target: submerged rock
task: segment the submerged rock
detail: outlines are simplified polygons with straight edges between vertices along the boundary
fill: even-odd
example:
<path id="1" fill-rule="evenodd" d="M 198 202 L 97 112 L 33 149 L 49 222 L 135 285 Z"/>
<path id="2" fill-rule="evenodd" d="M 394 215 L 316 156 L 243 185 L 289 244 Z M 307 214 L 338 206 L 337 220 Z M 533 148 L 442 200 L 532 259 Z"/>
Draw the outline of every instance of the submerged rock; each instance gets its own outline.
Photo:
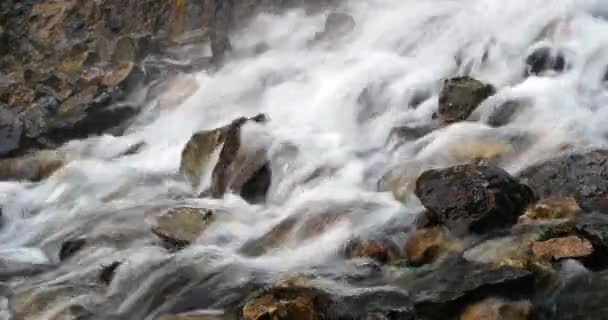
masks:
<path id="1" fill-rule="evenodd" d="M 443 169 L 430 170 L 423 173 L 417 180 L 415 193 L 423 204 L 428 210 L 427 215 L 430 221 L 444 225 L 450 229 L 459 231 L 463 229 L 480 233 L 499 228 L 507 228 L 517 222 L 519 216 L 523 214 L 528 204 L 534 200 L 534 196 L 531 190 L 502 169 L 495 167 L 466 164 Z"/>
<path id="2" fill-rule="evenodd" d="M 408 262 L 414 266 L 420 266 L 433 263 L 441 256 L 449 252 L 458 252 L 464 250 L 464 245 L 460 240 L 451 238 L 446 230 L 440 227 L 431 227 L 416 230 L 411 234 L 406 243 L 404 249 Z"/>
<path id="3" fill-rule="evenodd" d="M 111 264 L 102 266 L 98 276 L 98 281 L 103 284 L 105 285 L 109 285 L 112 281 L 114 277 L 116 270 L 122 263 L 122 262 L 117 261 L 112 263 Z"/>
<path id="4" fill-rule="evenodd" d="M 520 221 L 525 222 L 560 220 L 571 220 L 575 218 L 577 213 L 581 210 L 573 197 L 564 197 L 562 198 L 548 198 L 542 199 L 537 202 L 530 205 L 524 215 L 520 216 Z"/>
<path id="5" fill-rule="evenodd" d="M 460 316 L 459 320 L 528 320 L 531 314 L 532 304 L 528 301 L 520 301 L 514 302 L 491 298 L 468 306 Z"/>
<path id="6" fill-rule="evenodd" d="M 547 259 L 556 260 L 588 257 L 592 255 L 594 251 L 592 244 L 588 240 L 575 236 L 567 236 L 569 237 L 556 238 L 545 241 L 538 241 L 532 244 L 532 251 L 535 256 L 540 259 Z"/>
<path id="7" fill-rule="evenodd" d="M 318 319 L 312 298 L 308 295 L 304 295 L 291 297 L 287 296 L 276 296 L 276 294 L 266 294 L 246 304 L 243 308 L 243 320 L 262 320 L 266 319 L 281 320 L 314 320 Z"/>
<path id="8" fill-rule="evenodd" d="M 320 32 L 315 35 L 315 39 L 324 41 L 333 40 L 337 39 L 346 35 L 353 31 L 356 25 L 356 23 L 353 17 L 345 13 L 337 12 L 333 12 L 328 14 L 325 23 L 324 30 Z"/>
<path id="9" fill-rule="evenodd" d="M 517 114 L 528 108 L 528 101 L 509 100 L 497 106 L 488 117 L 486 121 L 490 126 L 495 127 L 501 127 L 506 125 L 510 123 Z"/>
<path id="10" fill-rule="evenodd" d="M 22 157 L 0 159 L 0 181 L 15 180 L 20 181 L 24 180 L 39 181 L 48 177 L 63 166 L 66 160 L 56 152 L 48 151 L 29 154 Z"/>
<path id="11" fill-rule="evenodd" d="M 86 243 L 86 239 L 84 238 L 76 238 L 74 239 L 70 239 L 64 242 L 61 247 L 59 253 L 59 261 L 63 261 L 70 258 L 71 257 L 84 247 Z"/>
<path id="12" fill-rule="evenodd" d="M 525 62 L 527 68 L 526 71 L 527 75 L 543 75 L 549 72 L 559 73 L 566 69 L 566 61 L 564 53 L 560 49 L 543 46 L 536 49 L 531 52 L 526 59 Z"/>
<path id="13" fill-rule="evenodd" d="M 532 166 L 520 172 L 518 176 L 522 182 L 530 186 L 540 198 L 558 197 L 574 197 L 581 208 L 587 211 L 608 211 L 608 150 L 594 150 L 589 152 L 564 155 Z"/>
<path id="14" fill-rule="evenodd" d="M 495 90 L 493 86 L 489 84 L 485 84 L 475 79 L 468 77 L 459 77 L 446 80 L 445 81 L 439 96 L 438 112 L 433 116 L 438 118 L 444 123 L 451 123 L 466 120 L 483 101 L 494 94 Z"/>
<path id="15" fill-rule="evenodd" d="M 369 258 L 377 261 L 381 263 L 391 263 L 397 261 L 400 257 L 400 251 L 394 242 L 388 239 L 369 239 L 365 240 L 353 240 L 348 244 L 345 252 L 347 258 Z"/>
<path id="16" fill-rule="evenodd" d="M 183 207 L 174 208 L 163 214 L 157 215 L 153 212 L 146 215 L 146 220 L 151 226 L 153 232 L 171 247 L 180 248 L 184 247 L 192 243 L 212 221 L 213 215 L 212 211 L 207 209 Z"/>
<path id="17" fill-rule="evenodd" d="M 410 290 L 413 294 L 415 312 L 418 319 L 431 320 L 438 320 L 451 319 L 462 312 L 467 305 L 486 298 L 525 299 L 530 298 L 534 291 L 534 279 L 533 274 L 525 270 L 505 266 L 497 268 L 491 266 L 466 262 L 458 259 L 452 263 L 444 263 L 436 270 L 429 270 L 427 274 L 421 275 L 412 280 Z"/>

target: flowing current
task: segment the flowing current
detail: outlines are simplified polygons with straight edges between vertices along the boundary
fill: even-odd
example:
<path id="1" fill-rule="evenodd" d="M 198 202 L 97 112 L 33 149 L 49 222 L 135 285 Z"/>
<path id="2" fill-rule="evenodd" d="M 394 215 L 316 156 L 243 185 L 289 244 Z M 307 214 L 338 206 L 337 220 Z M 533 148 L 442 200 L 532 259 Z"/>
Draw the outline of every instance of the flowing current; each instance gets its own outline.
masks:
<path id="1" fill-rule="evenodd" d="M 422 208 L 408 186 L 424 168 L 446 166 L 501 154 L 500 165 L 513 174 L 566 148 L 579 149 L 604 146 L 607 137 L 608 93 L 604 78 L 608 61 L 608 4 L 599 0 L 508 0 L 364 0 L 344 1 L 336 10 L 352 16 L 357 24 L 351 33 L 330 42 L 313 42 L 316 33 L 323 30 L 327 13 L 291 10 L 281 14 L 262 14 L 231 36 L 233 50 L 221 70 L 184 75 L 146 107 L 123 137 L 103 136 L 72 142 L 59 149 L 71 162 L 49 178 L 39 183 L 7 182 L 0 184 L 3 226 L 0 234 L 1 254 L 28 263 L 58 264 L 43 273 L 8 281 L 20 303 L 31 304 L 28 319 L 55 319 L 71 306 L 80 305 L 130 319 L 153 319 L 171 309 L 212 309 L 231 299 L 232 288 L 244 288 L 253 283 L 271 283 L 287 273 L 313 273 L 328 281 L 355 275 L 360 270 L 344 260 L 341 253 L 349 239 L 373 235 L 396 227 L 407 231 Z M 272 165 L 272 182 L 264 205 L 251 205 L 234 194 L 220 199 L 197 198 L 198 191 L 178 175 L 182 150 L 194 132 L 220 127 L 241 116 L 253 116 L 263 112 L 270 120 L 266 125 L 247 125 L 242 132 L 244 143 L 266 148 Z M 495 86 L 498 93 L 482 103 L 469 120 L 442 127 L 418 139 L 402 139 L 393 128 L 420 128 L 431 125 L 443 79 L 465 74 Z M 191 246 L 173 253 L 161 247 L 143 216 L 149 209 L 186 206 L 217 209 L 217 219 Z M 333 210 L 348 211 L 348 217 L 301 241 L 287 239 L 259 257 L 246 256 L 239 251 L 245 243 L 262 236 L 283 219 Z M 560 74 L 525 77 L 525 57 L 540 44 L 564 51 L 566 69 Z M 485 123 L 496 107 L 510 100 L 525 101 L 526 108 L 519 110 L 507 125 L 495 129 Z M 64 240 L 85 237 L 88 244 L 72 259 L 59 263 L 57 255 Z M 120 261 L 109 288 L 95 285 L 101 267 Z M 118 155 L 141 141 L 145 143 L 136 154 Z M 391 191 L 391 182 L 406 185 L 396 197 Z M 251 51 L 261 43 L 268 48 L 260 54 Z"/>

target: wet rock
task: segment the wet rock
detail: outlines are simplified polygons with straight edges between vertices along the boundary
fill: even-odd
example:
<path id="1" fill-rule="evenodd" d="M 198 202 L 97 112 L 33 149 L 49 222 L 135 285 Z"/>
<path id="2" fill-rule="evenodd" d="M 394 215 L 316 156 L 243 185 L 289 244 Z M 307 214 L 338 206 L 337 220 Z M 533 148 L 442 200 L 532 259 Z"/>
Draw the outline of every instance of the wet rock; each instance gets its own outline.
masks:
<path id="1" fill-rule="evenodd" d="M 401 291 L 386 289 L 371 289 L 354 293 L 346 293 L 342 294 L 335 292 L 329 293 L 317 288 L 296 286 L 284 286 L 271 288 L 246 304 L 243 309 L 243 319 L 325 319 L 329 320 L 350 319 L 393 319 L 414 320 L 410 298 Z"/>
<path id="2" fill-rule="evenodd" d="M 532 251 L 537 258 L 542 259 L 546 259 L 557 260 L 564 259 L 581 258 L 591 256 L 593 253 L 593 246 L 588 240 L 575 236 L 567 236 L 569 237 L 551 239 L 546 241 L 539 241 L 532 244 Z"/>
<path id="3" fill-rule="evenodd" d="M 528 204 L 534 200 L 534 195 L 528 187 L 520 183 L 505 171 L 497 167 L 472 165 L 468 164 L 442 169 L 429 170 L 423 173 L 417 180 L 415 193 L 426 208 L 429 220 L 446 226 L 450 229 L 459 231 L 463 229 L 480 233 L 499 228 L 507 228 L 516 223 L 519 216 L 523 214 Z"/>
<path id="4" fill-rule="evenodd" d="M 440 93 L 438 109 L 434 117 L 438 118 L 444 123 L 451 123 L 466 120 L 479 105 L 486 99 L 494 94 L 495 90 L 493 86 L 489 84 L 485 84 L 475 79 L 468 77 L 459 77 L 446 80 Z"/>
<path id="5" fill-rule="evenodd" d="M 23 134 L 23 124 L 16 114 L 9 110 L 8 106 L 0 104 L 0 158 L 9 155 L 20 148 Z"/>
<path id="6" fill-rule="evenodd" d="M 417 127 L 402 126 L 393 128 L 389 134 L 386 144 L 397 147 L 405 143 L 417 140 L 423 137 L 432 132 L 432 128 L 427 126 Z"/>
<path id="7" fill-rule="evenodd" d="M 526 232 L 526 233 L 495 239 L 486 240 L 465 251 L 462 256 L 468 261 L 479 263 L 490 264 L 496 266 L 506 266 L 529 270 L 533 266 L 535 271 L 539 271 L 543 270 L 542 274 L 548 274 L 552 272 L 550 265 L 541 264 L 534 260 L 531 250 L 531 244 L 541 238 L 540 234 L 536 232 Z"/>
<path id="8" fill-rule="evenodd" d="M 209 0 L 207 3 L 210 13 L 208 25 L 210 30 L 209 37 L 213 60 L 216 63 L 221 64 L 225 58 L 226 52 L 231 50 L 232 47 L 230 42 L 229 35 L 231 30 L 234 26 L 235 17 L 233 6 L 234 8 L 234 1 Z"/>
<path id="9" fill-rule="evenodd" d="M 199 132 L 192 136 L 184 148 L 182 154 L 180 168 L 180 173 L 191 179 L 191 182 L 194 188 L 198 188 L 205 169 L 208 169 L 213 154 L 222 143 L 224 138 L 224 134 L 222 128 L 212 130 Z"/>
<path id="10" fill-rule="evenodd" d="M 339 223 L 344 222 L 348 222 L 348 211 L 337 210 L 310 214 L 304 212 L 288 217 L 269 230 L 266 234 L 257 239 L 252 240 L 248 242 L 241 248 L 241 252 L 247 255 L 258 256 L 263 254 L 275 248 L 295 246 L 306 240 L 313 238 Z"/>
<path id="11" fill-rule="evenodd" d="M 608 151 L 602 150 L 594 150 L 589 152 L 564 155 L 532 166 L 520 172 L 518 176 L 522 182 L 530 186 L 540 198 L 558 197 L 574 197 L 581 208 L 587 211 L 598 211 L 602 212 L 608 210 L 608 204 L 606 200 L 608 193 Z"/>
<path id="12" fill-rule="evenodd" d="M 316 34 L 315 37 L 316 40 L 334 40 L 344 36 L 348 34 L 353 31 L 356 26 L 356 23 L 353 17 L 345 13 L 333 12 L 329 13 L 326 19 L 324 29 L 322 32 Z"/>
<path id="13" fill-rule="evenodd" d="M 112 263 L 111 264 L 102 266 L 98 276 L 98 281 L 103 284 L 105 285 L 109 285 L 111 283 L 114 276 L 117 268 L 123 263 L 117 261 Z"/>
<path id="14" fill-rule="evenodd" d="M 146 222 L 151 225 L 152 232 L 159 237 L 171 247 L 180 248 L 187 246 L 195 240 L 211 222 L 213 218 L 213 214 L 211 210 L 198 208 L 182 207 L 171 209 L 165 213 L 157 216 L 155 211 L 146 215 Z"/>
<path id="15" fill-rule="evenodd" d="M 209 192 L 211 197 L 218 198 L 231 191 L 239 194 L 247 201 L 255 203 L 263 201 L 271 181 L 271 170 L 265 155 L 265 151 L 241 144 L 241 127 L 248 122 L 262 123 L 268 120 L 263 114 L 250 118 L 238 118 L 228 125 L 217 129 L 201 132 L 194 134 L 183 150 L 180 168 L 180 172 L 190 179 L 195 189 L 199 186 L 202 178 L 211 167 L 212 156 L 219 151 L 219 156 L 211 171 L 211 184 Z"/>
<path id="16" fill-rule="evenodd" d="M 433 263 L 441 256 L 449 252 L 458 252 L 463 250 L 464 246 L 462 242 L 449 236 L 448 231 L 440 227 L 431 227 L 416 230 L 411 234 L 406 243 L 404 250 L 409 264 L 416 266 L 420 266 Z"/>
<path id="17" fill-rule="evenodd" d="M 566 60 L 563 52 L 558 49 L 550 47 L 539 47 L 531 52 L 525 61 L 526 65 L 526 71 L 527 75 L 543 75 L 549 72 L 558 73 L 564 71 L 566 67 Z"/>
<path id="18" fill-rule="evenodd" d="M 557 292 L 549 292 L 544 296 L 538 299 L 543 305 L 539 312 L 538 320 L 589 320 L 602 319 L 608 311 L 608 307 L 605 302 L 608 297 L 605 289 L 608 284 L 608 271 L 602 271 L 604 272 L 577 274 L 570 274 L 569 277 Z"/>
<path id="19" fill-rule="evenodd" d="M 356 239 L 347 244 L 346 253 L 346 258 L 367 258 L 375 260 L 381 263 L 391 263 L 397 261 L 400 257 L 400 252 L 395 243 L 388 239 L 370 239 L 364 240 Z"/>
<path id="20" fill-rule="evenodd" d="M 251 302 L 247 303 L 243 308 L 243 320 L 261 320 L 265 319 L 288 320 L 314 320 L 318 319 L 312 297 L 307 295 L 290 297 L 288 296 L 278 296 L 275 294 L 268 294 L 260 297 Z"/>
<path id="21" fill-rule="evenodd" d="M 497 106 L 488 117 L 486 121 L 487 124 L 493 127 L 501 127 L 506 125 L 510 123 L 515 117 L 519 113 L 529 107 L 526 101 L 509 100 Z"/>
<path id="22" fill-rule="evenodd" d="M 573 197 L 564 197 L 562 198 L 546 198 L 530 205 L 524 215 L 519 218 L 521 222 L 547 221 L 554 220 L 570 220 L 574 219 L 577 213 L 581 210 Z"/>
<path id="23" fill-rule="evenodd" d="M 466 306 L 486 298 L 525 299 L 530 298 L 534 291 L 534 278 L 532 273 L 521 269 L 509 267 L 501 267 L 497 268 L 481 264 L 469 263 L 461 260 L 457 260 L 452 263 L 444 263 L 436 270 L 429 270 L 427 274 L 418 275 L 410 286 L 410 290 L 413 294 L 415 312 L 418 319 L 431 320 L 450 319 L 461 313 Z"/>
<path id="24" fill-rule="evenodd" d="M 460 316 L 459 320 L 527 320 L 530 316 L 532 308 L 532 304 L 528 301 L 521 301 L 513 302 L 490 298 L 474 304 L 467 307 Z"/>
<path id="25" fill-rule="evenodd" d="M 65 162 L 64 158 L 60 155 L 54 152 L 38 152 L 21 157 L 4 159 L 0 159 L 0 181 L 14 180 L 19 181 L 27 180 L 32 181 L 39 181 L 48 177 L 63 166 Z"/>
<path id="26" fill-rule="evenodd" d="M 86 243 L 86 239 L 82 238 L 76 238 L 74 239 L 70 239 L 64 242 L 61 247 L 59 253 L 59 257 L 60 261 L 63 261 L 69 258 L 75 254 L 80 250 L 83 248 Z"/>

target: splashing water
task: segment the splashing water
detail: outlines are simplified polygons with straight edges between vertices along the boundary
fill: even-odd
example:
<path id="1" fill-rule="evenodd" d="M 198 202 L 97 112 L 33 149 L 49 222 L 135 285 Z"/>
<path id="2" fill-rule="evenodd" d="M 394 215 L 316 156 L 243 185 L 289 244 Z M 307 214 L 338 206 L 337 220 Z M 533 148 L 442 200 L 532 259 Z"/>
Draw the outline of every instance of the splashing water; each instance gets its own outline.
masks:
<path id="1" fill-rule="evenodd" d="M 234 57 L 215 73 L 203 72 L 179 79 L 184 83 L 160 95 L 123 137 L 104 136 L 69 143 L 60 150 L 72 161 L 48 179 L 39 183 L 0 183 L 0 199 L 3 209 L 2 250 L 42 265 L 56 263 L 60 245 L 67 239 L 85 236 L 89 244 L 73 258 L 39 275 L 10 281 L 18 296 L 27 294 L 48 302 L 39 308 L 32 303 L 30 319 L 52 319 L 72 304 L 83 304 L 132 319 L 151 319 L 176 305 L 174 297 L 198 296 L 198 308 L 211 308 L 231 299 L 229 288 L 245 287 L 255 279 L 263 282 L 285 272 L 317 272 L 331 278 L 354 273 L 339 255 L 345 243 L 354 236 L 369 235 L 397 224 L 407 228 L 421 207 L 414 198 L 399 203 L 390 192 L 378 190 L 378 183 L 389 169 L 414 179 L 421 169 L 470 161 L 482 154 L 509 153 L 500 164 L 513 173 L 557 153 L 564 144 L 579 148 L 605 146 L 608 129 L 605 125 L 607 93 L 603 79 L 608 62 L 608 4 L 598 0 L 554 0 L 549 7 L 545 0 L 435 0 L 373 0 L 345 2 L 338 10 L 355 17 L 356 30 L 339 40 L 317 43 L 310 42 L 325 24 L 326 11 L 309 16 L 303 10 L 292 10 L 280 15 L 262 14 L 232 37 Z M 265 205 L 249 205 L 234 194 L 221 200 L 199 199 L 177 174 L 182 149 L 193 133 L 225 124 L 238 117 L 266 113 L 271 121 L 265 126 L 246 126 L 243 136 L 256 136 L 256 143 L 268 148 L 273 167 L 272 183 Z M 498 93 L 482 103 L 471 118 L 484 120 L 502 102 L 522 98 L 531 103 L 506 126 L 493 128 L 480 121 L 462 122 L 438 129 L 420 139 L 392 146 L 386 143 L 393 128 L 429 126 L 443 78 L 466 74 L 498 87 Z M 219 209 L 221 218 L 192 245 L 174 254 L 160 247 L 143 219 L 146 209 L 184 205 Z M 247 257 L 238 251 L 245 242 L 260 237 L 284 218 L 330 210 L 346 210 L 350 218 L 331 225 L 317 236 L 300 241 L 290 241 L 260 257 Z M 525 57 L 540 42 L 565 50 L 568 67 L 563 73 L 546 77 L 523 77 Z M 121 260 L 109 289 L 94 284 L 100 268 Z M 146 144 L 138 153 L 119 157 L 120 152 L 141 141 Z M 269 49 L 256 55 L 243 53 L 262 43 Z M 511 142 L 519 135 L 531 141 L 524 149 Z M 371 103 L 360 103 L 363 91 Z M 314 172 L 321 172 L 312 182 L 308 180 Z"/>

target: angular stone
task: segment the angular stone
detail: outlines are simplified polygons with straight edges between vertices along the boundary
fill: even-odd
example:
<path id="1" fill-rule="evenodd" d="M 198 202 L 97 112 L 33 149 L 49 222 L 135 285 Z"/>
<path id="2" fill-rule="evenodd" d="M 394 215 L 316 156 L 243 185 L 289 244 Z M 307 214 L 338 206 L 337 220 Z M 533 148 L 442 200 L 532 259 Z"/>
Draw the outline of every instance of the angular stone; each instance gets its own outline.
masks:
<path id="1" fill-rule="evenodd" d="M 235 120 L 227 126 L 208 131 L 204 131 L 194 134 L 183 150 L 179 172 L 189 178 L 194 188 L 198 188 L 201 180 L 205 174 L 205 169 L 210 169 L 212 156 L 217 153 L 219 154 L 217 161 L 214 165 L 211 174 L 211 183 L 209 191 L 210 196 L 216 198 L 222 197 L 226 192 L 232 191 L 239 194 L 246 200 L 250 202 L 262 202 L 270 185 L 271 179 L 270 167 L 266 158 L 264 150 L 243 150 L 241 143 L 241 127 L 249 121 L 263 124 L 267 119 L 263 114 L 250 118 L 240 118 Z"/>
<path id="2" fill-rule="evenodd" d="M 212 221 L 212 211 L 207 209 L 185 207 L 181 207 L 172 209 L 165 213 L 157 216 L 154 211 L 146 215 L 146 222 L 151 225 L 152 232 L 158 236 L 172 247 L 182 248 L 188 245 L 198 238 L 202 232 Z"/>
<path id="3" fill-rule="evenodd" d="M 468 77 L 459 77 L 446 80 L 445 81 L 439 96 L 438 112 L 434 116 L 439 118 L 443 123 L 451 123 L 466 120 L 479 105 L 486 99 L 494 94 L 496 89 L 491 85 L 485 84 L 475 79 Z"/>
<path id="4" fill-rule="evenodd" d="M 594 252 L 593 246 L 588 240 L 575 236 L 567 236 L 569 237 L 551 239 L 546 241 L 539 241 L 532 244 L 532 251 L 537 258 L 544 259 L 548 259 L 557 260 L 564 259 L 581 258 L 591 256 Z"/>
<path id="5" fill-rule="evenodd" d="M 520 183 L 505 171 L 497 167 L 470 165 L 459 165 L 452 167 L 426 171 L 417 180 L 415 193 L 426 208 L 428 217 L 431 222 L 439 223 L 459 232 L 463 229 L 480 233 L 499 228 L 507 228 L 516 222 L 530 202 L 534 201 L 534 195 L 528 187 Z"/>

